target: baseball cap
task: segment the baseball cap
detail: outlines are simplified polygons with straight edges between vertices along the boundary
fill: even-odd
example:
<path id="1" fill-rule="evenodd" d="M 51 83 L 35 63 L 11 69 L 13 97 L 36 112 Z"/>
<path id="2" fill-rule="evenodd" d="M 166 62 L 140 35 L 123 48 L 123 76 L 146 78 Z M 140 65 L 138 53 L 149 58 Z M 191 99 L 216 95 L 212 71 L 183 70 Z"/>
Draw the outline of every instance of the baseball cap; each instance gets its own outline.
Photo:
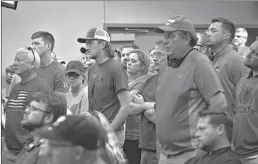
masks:
<path id="1" fill-rule="evenodd" d="M 160 26 L 155 29 L 156 32 L 159 33 L 164 33 L 164 31 L 169 32 L 171 32 L 179 30 L 186 31 L 191 33 L 195 33 L 195 29 L 193 25 L 190 20 L 186 17 L 182 15 L 178 15 L 173 17 L 172 17 L 168 19 L 168 20 L 165 24 L 165 26 Z"/>
<path id="2" fill-rule="evenodd" d="M 109 42 L 111 41 L 109 40 L 111 40 L 109 35 L 105 30 L 98 28 L 91 28 L 87 33 L 85 38 L 79 38 L 76 40 L 80 43 L 85 43 L 86 40 L 96 40 L 94 39 L 103 40 Z"/>
<path id="3" fill-rule="evenodd" d="M 67 65 L 65 70 L 65 74 L 69 73 L 70 72 L 75 72 L 79 74 L 83 74 L 85 73 L 85 69 L 82 63 L 82 62 L 76 60 L 74 61 L 70 61 Z"/>
<path id="4" fill-rule="evenodd" d="M 74 145 L 78 145 L 83 147 L 89 150 L 95 150 L 105 145 L 106 141 L 107 141 L 106 137 L 105 132 L 99 121 L 94 117 L 90 115 L 69 115 L 67 116 L 60 116 L 57 120 L 56 122 L 49 126 L 46 126 L 36 130 L 35 133 L 44 138 L 55 141 L 61 141 L 70 143 Z"/>

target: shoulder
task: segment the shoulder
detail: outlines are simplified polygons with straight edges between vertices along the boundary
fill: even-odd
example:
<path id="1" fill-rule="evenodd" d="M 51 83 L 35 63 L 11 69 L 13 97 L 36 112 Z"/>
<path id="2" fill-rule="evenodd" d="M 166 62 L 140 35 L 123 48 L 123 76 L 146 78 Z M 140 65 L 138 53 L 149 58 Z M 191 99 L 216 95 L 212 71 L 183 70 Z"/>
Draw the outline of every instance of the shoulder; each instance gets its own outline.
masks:
<path id="1" fill-rule="evenodd" d="M 53 67 L 51 68 L 54 68 L 54 72 L 55 74 L 64 73 L 65 67 L 63 65 L 56 61 L 53 61 Z"/>

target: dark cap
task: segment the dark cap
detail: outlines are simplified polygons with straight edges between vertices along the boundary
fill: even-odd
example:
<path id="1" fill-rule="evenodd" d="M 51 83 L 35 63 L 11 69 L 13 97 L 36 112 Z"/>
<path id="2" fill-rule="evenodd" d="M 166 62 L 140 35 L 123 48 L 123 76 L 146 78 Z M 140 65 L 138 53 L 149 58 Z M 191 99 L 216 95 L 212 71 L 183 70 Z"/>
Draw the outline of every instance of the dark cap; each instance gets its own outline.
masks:
<path id="1" fill-rule="evenodd" d="M 85 43 L 87 39 L 88 40 L 103 40 L 109 42 L 111 41 L 109 40 L 111 40 L 109 35 L 105 30 L 98 28 L 91 28 L 87 33 L 85 38 L 79 38 L 76 40 L 80 43 Z"/>
<path id="2" fill-rule="evenodd" d="M 94 150 L 105 145 L 106 141 L 106 134 L 103 128 L 98 120 L 94 117 L 90 115 L 80 115 L 82 116 L 74 115 L 71 115 L 67 116 L 62 116 L 58 118 L 56 122 L 55 122 L 50 126 L 46 126 L 35 131 L 38 135 L 44 138 L 51 140 L 68 142 L 74 145 L 79 145 L 89 150 Z"/>
<path id="3" fill-rule="evenodd" d="M 161 26 L 155 29 L 156 32 L 159 33 L 164 33 L 164 31 L 168 32 L 179 31 L 177 30 L 186 31 L 191 33 L 195 33 L 195 29 L 193 25 L 190 20 L 189 21 L 187 17 L 181 15 L 177 15 L 177 16 L 172 17 L 169 19 L 168 20 L 166 24 L 164 25 L 166 26 Z"/>
<path id="4" fill-rule="evenodd" d="M 67 65 L 65 70 L 65 74 L 69 73 L 70 72 L 75 72 L 79 74 L 83 74 L 85 73 L 85 69 L 82 63 L 83 62 L 77 61 L 70 61 Z"/>

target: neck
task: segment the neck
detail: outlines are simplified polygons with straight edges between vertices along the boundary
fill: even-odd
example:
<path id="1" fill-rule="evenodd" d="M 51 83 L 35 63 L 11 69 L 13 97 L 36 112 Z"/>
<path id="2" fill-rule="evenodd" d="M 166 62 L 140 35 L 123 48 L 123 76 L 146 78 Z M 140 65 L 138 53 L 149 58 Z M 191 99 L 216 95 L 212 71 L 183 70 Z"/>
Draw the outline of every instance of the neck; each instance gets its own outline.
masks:
<path id="1" fill-rule="evenodd" d="M 41 67 L 45 67 L 51 64 L 54 60 L 51 55 L 51 52 L 47 51 L 49 52 L 44 53 L 46 54 L 40 55 L 40 65 Z"/>
<path id="2" fill-rule="evenodd" d="M 83 86 L 81 83 L 80 85 L 76 86 L 71 86 L 71 92 L 75 94 L 78 93 L 79 93 Z"/>
<path id="3" fill-rule="evenodd" d="M 41 138 L 41 137 L 37 135 L 32 133 L 33 140 L 34 144 L 38 143 Z"/>
<path id="4" fill-rule="evenodd" d="M 243 47 L 245 47 L 245 44 L 240 44 L 236 46 L 238 50 L 239 49 Z"/>
<path id="5" fill-rule="evenodd" d="M 183 58 L 185 54 L 189 51 L 190 51 L 191 47 L 187 46 L 187 47 L 182 48 L 180 52 L 174 52 L 172 56 L 170 57 L 174 59 L 179 59 Z"/>
<path id="6" fill-rule="evenodd" d="M 37 73 L 32 70 L 30 71 L 32 72 L 28 72 L 23 74 L 18 75 L 21 77 L 21 82 L 24 83 L 29 81 L 38 75 L 37 74 Z"/>
<path id="7" fill-rule="evenodd" d="M 212 47 L 212 51 L 216 53 L 217 52 L 219 51 L 228 45 L 228 43 L 224 42 L 220 44 Z"/>
<path id="8" fill-rule="evenodd" d="M 140 72 L 138 72 L 135 74 L 129 74 L 132 82 L 133 81 L 134 81 L 140 77 L 144 75 L 139 71 Z"/>
<path id="9" fill-rule="evenodd" d="M 105 51 L 101 51 L 99 55 L 95 60 L 98 65 L 103 63 L 109 58 L 106 53 Z"/>
<path id="10" fill-rule="evenodd" d="M 84 156 L 88 158 L 82 161 L 85 161 L 84 164 L 94 164 L 103 163 L 98 161 L 100 161 L 100 160 L 98 156 L 97 157 L 97 152 L 88 152 L 87 150 L 88 154 Z"/>
<path id="11" fill-rule="evenodd" d="M 258 75 L 258 70 L 251 70 L 253 71 L 253 75 L 254 77 Z"/>
<path id="12" fill-rule="evenodd" d="M 222 148 L 229 147 L 231 146 L 230 142 L 227 140 L 220 140 L 216 143 L 214 143 L 214 145 L 210 151 L 212 151 L 210 152 L 218 150 Z"/>

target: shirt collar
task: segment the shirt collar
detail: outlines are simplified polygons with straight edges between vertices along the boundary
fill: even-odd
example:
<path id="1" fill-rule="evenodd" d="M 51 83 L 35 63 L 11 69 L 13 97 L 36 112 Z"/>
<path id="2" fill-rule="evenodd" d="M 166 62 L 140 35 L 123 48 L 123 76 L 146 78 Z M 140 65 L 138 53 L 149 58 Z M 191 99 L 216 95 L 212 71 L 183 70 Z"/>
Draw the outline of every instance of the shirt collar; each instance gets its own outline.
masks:
<path id="1" fill-rule="evenodd" d="M 224 46 L 220 48 L 215 51 L 212 51 L 213 55 L 213 56 L 217 57 L 221 56 L 225 54 L 232 49 L 227 45 L 228 46 Z"/>
<path id="2" fill-rule="evenodd" d="M 258 75 L 254 76 L 253 75 L 253 71 L 250 71 L 248 76 L 246 77 L 249 78 L 253 77 L 257 78 L 258 76 Z"/>
<path id="3" fill-rule="evenodd" d="M 223 147 L 225 148 L 221 148 L 214 151 L 208 153 L 208 155 L 218 155 L 223 153 L 229 150 L 231 150 L 231 148 L 229 147 Z"/>

